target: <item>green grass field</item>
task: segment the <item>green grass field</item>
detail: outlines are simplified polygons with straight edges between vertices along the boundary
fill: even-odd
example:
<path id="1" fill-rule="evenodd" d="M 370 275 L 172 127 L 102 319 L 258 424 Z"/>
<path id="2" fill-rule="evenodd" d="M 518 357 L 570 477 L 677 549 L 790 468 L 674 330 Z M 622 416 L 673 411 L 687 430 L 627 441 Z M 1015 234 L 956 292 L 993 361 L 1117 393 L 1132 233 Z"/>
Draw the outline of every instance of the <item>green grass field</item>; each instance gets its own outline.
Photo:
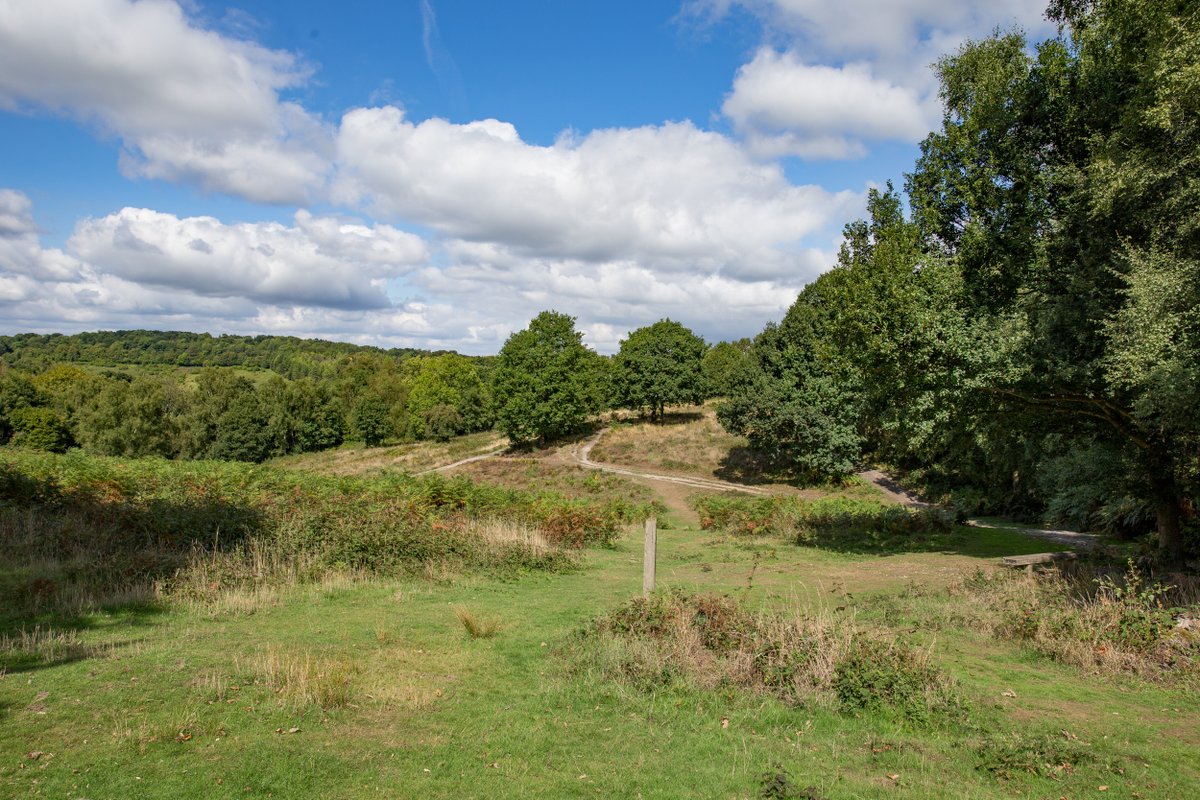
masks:
<path id="1" fill-rule="evenodd" d="M 589 551 L 582 571 L 507 579 L 461 577 L 450 581 L 333 581 L 291 591 L 247 613 L 219 615 L 149 607 L 91 615 L 81 623 L 74 644 L 48 663 L 11 669 L 0 680 L 0 792 L 6 797 L 701 797 L 756 797 L 781 773 L 798 792 L 812 786 L 820 797 L 1099 797 L 1164 798 L 1195 796 L 1200 783 L 1195 755 L 1200 739 L 1200 703 L 1193 694 L 1123 678 L 1100 678 L 958 628 L 921 629 L 925 609 L 960 572 L 988 561 L 976 555 L 951 553 L 853 557 L 764 542 L 735 541 L 684 528 L 661 533 L 660 577 L 663 585 L 729 593 L 749 601 L 825 610 L 862 603 L 861 621 L 884 620 L 926 646 L 974 700 L 968 724 L 932 728 L 823 708 L 794 708 L 749 693 L 677 685 L 646 693 L 570 667 L 561 651 L 575 629 L 640 591 L 640 540 L 631 534 L 611 549 Z M 308 659 L 317 691 L 325 673 L 341 684 L 325 707 L 272 674 L 270 661 Z M 1078 744 L 1086 757 L 1065 767 L 1020 767 L 1023 750 L 1047 743 Z M 1036 550 L 1036 544 L 1015 533 L 975 530 L 977 552 Z M 455 615 L 458 606 L 501 623 L 494 638 L 471 639 Z M 997 777 L 979 752 L 998 747 L 1018 764 L 1010 777 Z M 914 584 L 933 594 L 911 604 Z"/>
<path id="2" fill-rule="evenodd" d="M 302 580 L 267 583 L 244 580 L 206 593 L 194 575 L 188 597 L 143 592 L 134 602 L 75 614 L 32 613 L 8 620 L 0 652 L 0 798 L 410 797 L 415 798 L 583 797 L 1000 798 L 1186 798 L 1200 795 L 1200 711 L 1194 649 L 1180 648 L 1178 663 L 1100 657 L 1112 638 L 1059 648 L 1055 636 L 1076 623 L 1022 574 L 1000 574 L 997 556 L 1050 549 L 1017 530 L 952 526 L 905 548 L 901 531 L 870 546 L 848 547 L 835 536 L 757 535 L 702 528 L 678 507 L 659 534 L 659 589 L 726 596 L 752 613 L 781 615 L 878 641 L 902 663 L 839 668 L 838 679 L 882 697 L 915 659 L 933 670 L 959 703 L 954 714 L 905 715 L 882 705 L 854 706 L 825 691 L 798 700 L 750 683 L 716 678 L 716 667 L 737 672 L 696 643 L 663 645 L 654 681 L 643 679 L 653 642 L 583 634 L 641 594 L 641 526 L 628 525 L 611 546 L 590 546 L 549 567 L 491 570 L 435 562 L 394 572 L 345 569 L 334 563 Z M 284 472 L 202 465 L 211 497 L 241 497 L 258 483 L 295 493 Z M 66 461 L 126 505 L 137 497 L 104 475 L 160 474 L 164 467 Z M 646 489 L 607 475 L 596 502 L 646 498 Z M 1159 618 L 1127 598 L 1134 615 L 1102 617 L 1133 626 L 1108 633 L 1136 637 Z M 521 475 L 507 483 L 575 486 L 575 466 L 562 479 L 515 461 Z M 37 592 L 36 570 L 58 576 L 71 565 L 24 564 L 24 593 Z M 864 486 L 852 486 L 835 510 L 861 512 Z M 439 511 L 422 537 L 468 523 Z M 17 530 L 21 508 L 0 508 L 0 529 Z M 323 491 L 320 475 L 305 473 L 296 484 L 315 497 Z M 483 494 L 470 502 L 504 511 L 507 495 Z M 156 491 L 192 468 L 171 466 Z M 396 482 L 422 499 L 432 490 Z M 485 481 L 498 461 L 474 473 Z"/>

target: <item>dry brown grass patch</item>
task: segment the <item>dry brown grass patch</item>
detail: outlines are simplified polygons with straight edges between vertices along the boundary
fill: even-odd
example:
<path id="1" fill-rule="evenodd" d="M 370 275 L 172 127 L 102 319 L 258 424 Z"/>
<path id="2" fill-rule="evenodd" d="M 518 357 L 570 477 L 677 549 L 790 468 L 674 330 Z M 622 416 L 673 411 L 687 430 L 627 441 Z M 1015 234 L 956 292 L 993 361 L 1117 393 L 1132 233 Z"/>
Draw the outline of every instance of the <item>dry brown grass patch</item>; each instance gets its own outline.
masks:
<path id="1" fill-rule="evenodd" d="M 492 638 L 496 636 L 502 628 L 501 622 L 493 618 L 485 618 L 477 615 L 462 606 L 455 607 L 455 615 L 468 635 L 473 639 Z"/>
<path id="2" fill-rule="evenodd" d="M 951 588 L 952 595 L 969 598 L 982 610 L 977 619 L 983 628 L 999 639 L 1022 642 L 1047 657 L 1103 674 L 1131 674 L 1155 680 L 1200 682 L 1200 632 L 1177 626 L 1180 619 L 1200 617 L 1200 581 L 1184 576 L 1171 585 L 1148 579 L 1131 565 L 1122 576 L 1086 565 L 1067 574 L 1052 571 L 1031 576 L 1007 570 L 986 572 L 980 569 Z"/>
<path id="3" fill-rule="evenodd" d="M 717 595 L 689 595 L 677 592 L 664 592 L 634 599 L 582 629 L 565 650 L 574 669 L 649 691 L 679 682 L 705 689 L 733 687 L 749 692 L 772 695 L 791 705 L 821 706 L 851 711 L 871 709 L 920 723 L 958 716 L 965 707 L 954 682 L 934 664 L 929 650 L 915 649 L 885 634 L 861 628 L 850 617 L 833 614 L 806 615 L 795 612 L 751 612 L 732 599 Z"/>
<path id="4" fill-rule="evenodd" d="M 416 473 L 437 468 L 461 459 L 502 449 L 508 440 L 496 432 L 484 432 L 454 439 L 447 443 L 427 441 L 380 447 L 351 446 L 338 449 L 276 459 L 273 463 L 282 467 L 335 475 L 364 475 L 388 472 L 403 472 Z"/>
<path id="5" fill-rule="evenodd" d="M 317 655 L 308 650 L 294 651 L 271 647 L 257 657 L 250 666 L 257 682 L 274 690 L 283 702 L 295 706 L 315 705 L 327 710 L 344 707 L 351 704 L 355 697 L 354 679 L 360 670 L 356 665 L 345 659 Z"/>
<path id="6" fill-rule="evenodd" d="M 720 472 L 733 451 L 747 446 L 747 439 L 727 434 L 716 419 L 714 405 L 669 409 L 666 422 L 654 423 L 635 419 L 617 424 L 607 431 L 591 452 L 591 459 L 602 463 L 645 468 L 650 470 L 712 477 Z"/>

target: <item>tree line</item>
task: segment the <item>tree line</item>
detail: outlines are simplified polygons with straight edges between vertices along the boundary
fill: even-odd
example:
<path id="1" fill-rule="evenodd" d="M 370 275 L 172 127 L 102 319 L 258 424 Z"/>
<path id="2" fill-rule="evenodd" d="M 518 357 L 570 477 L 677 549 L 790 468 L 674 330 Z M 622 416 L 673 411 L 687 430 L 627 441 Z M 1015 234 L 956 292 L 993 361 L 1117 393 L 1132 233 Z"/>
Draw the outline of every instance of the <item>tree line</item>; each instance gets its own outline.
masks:
<path id="1" fill-rule="evenodd" d="M 343 358 L 358 353 L 384 355 L 399 360 L 421 355 L 440 355 L 446 351 L 431 352 L 407 348 L 384 349 L 347 343 L 285 336 L 248 336 L 169 331 L 128 330 L 87 332 L 76 334 L 23 334 L 0 336 L 0 364 L 26 372 L 42 372 L 56 364 L 66 363 L 102 366 L 237 367 L 256 370 L 270 370 L 288 378 L 312 377 L 329 378 L 335 373 Z"/>
<path id="2" fill-rule="evenodd" d="M 614 358 L 603 357 L 584 346 L 571 316 L 547 311 L 509 339 L 497 357 L 471 358 L 454 353 L 407 355 L 373 349 L 273 337 L 257 344 L 246 336 L 211 339 L 229 346 L 222 357 L 237 357 L 243 367 L 277 357 L 281 341 L 291 349 L 293 366 L 304 354 L 342 352 L 315 376 L 287 377 L 271 370 L 255 372 L 226 366 L 206 366 L 197 370 L 165 368 L 181 343 L 197 335 L 164 334 L 167 345 L 154 347 L 152 331 L 97 335 L 109 357 L 125 358 L 123 369 L 103 369 L 87 363 L 54 363 L 34 372 L 0 365 L 0 442 L 56 451 L 77 447 L 101 455 L 251 461 L 330 448 L 351 440 L 374 446 L 389 442 L 449 438 L 497 427 L 519 445 L 542 443 L 578 431 L 599 411 L 614 407 L 638 409 L 658 419 L 667 405 L 700 402 L 726 385 L 734 362 L 748 350 L 749 342 L 711 347 L 681 324 L 666 319 L 632 333 Z M 43 363 L 31 355 L 38 347 L 60 355 L 71 352 L 70 340 L 88 342 L 92 334 L 69 337 L 5 337 L 27 342 L 19 363 Z M 129 359 L 139 346 L 150 353 Z"/>
<path id="3" fill-rule="evenodd" d="M 971 510 L 1046 517 L 1065 526 L 1139 534 L 1156 531 L 1160 557 L 1175 566 L 1198 547 L 1196 506 L 1200 499 L 1200 21 L 1194 4 L 1129 0 L 1055 0 L 1048 11 L 1060 35 L 1032 47 L 1019 33 L 1001 33 L 968 45 L 937 63 L 945 114 L 940 129 L 929 134 L 901 195 L 893 187 L 871 192 L 867 219 L 848 225 L 836 267 L 805 288 L 782 321 L 768 326 L 753 342 L 750 363 L 719 412 L 722 422 L 799 472 L 838 476 L 868 459 L 902 467 L 932 491 L 950 493 Z"/>

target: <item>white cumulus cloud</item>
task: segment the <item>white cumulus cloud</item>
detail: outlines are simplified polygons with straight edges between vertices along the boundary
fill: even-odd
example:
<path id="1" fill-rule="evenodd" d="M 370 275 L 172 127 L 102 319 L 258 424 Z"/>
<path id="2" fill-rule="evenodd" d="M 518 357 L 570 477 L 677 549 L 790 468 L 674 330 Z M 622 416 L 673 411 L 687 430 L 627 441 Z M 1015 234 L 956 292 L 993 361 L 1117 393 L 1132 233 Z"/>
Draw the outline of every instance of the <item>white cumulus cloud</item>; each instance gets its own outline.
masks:
<path id="1" fill-rule="evenodd" d="M 546 148 L 525 143 L 512 125 L 491 119 L 459 126 L 437 118 L 414 124 L 396 107 L 352 110 L 341 123 L 338 146 L 340 200 L 368 205 L 375 213 L 416 220 L 452 237 L 496 245 L 521 256 L 600 262 L 628 259 L 662 271 L 702 271 L 749 275 L 794 274 L 804 261 L 801 242 L 824 234 L 862 204 L 859 194 L 829 192 L 817 186 L 791 184 L 777 165 L 755 161 L 733 140 L 685 122 L 631 129 L 597 130 L 581 138 L 565 136 Z"/>
<path id="2" fill-rule="evenodd" d="M 841 67 L 803 63 L 795 52 L 780 53 L 771 48 L 761 48 L 752 61 L 740 68 L 722 110 L 755 151 L 765 157 L 796 155 L 809 158 L 840 158 L 865 155 L 864 141 L 890 140 L 917 141 L 938 121 L 939 107 L 932 97 L 875 76 L 867 63 L 852 63 Z"/>
<path id="3" fill-rule="evenodd" d="M 303 203 L 322 187 L 328 168 L 329 133 L 319 121 L 298 105 L 281 99 L 280 92 L 304 84 L 310 71 L 291 54 L 219 35 L 194 24 L 176 3 L 164 0 L 0 0 L 0 108 L 11 110 L 48 110 L 98 125 L 104 132 L 119 136 L 124 145 L 123 167 L 131 174 L 161 179 L 193 181 L 204 187 L 264 202 Z"/>
<path id="4" fill-rule="evenodd" d="M 943 55 L 951 53 L 969 39 L 983 38 L 998 28 L 1020 27 L 1036 38 L 1054 31 L 1044 17 L 1046 0 L 1015 0 L 1003 4 L 981 0 L 844 0 L 833 4 L 823 0 L 695 0 L 684 5 L 688 13 L 716 21 L 738 7 L 763 21 L 765 45 L 739 70 L 722 109 L 749 147 L 761 157 L 798 156 L 811 159 L 860 157 L 868 152 L 870 144 L 884 139 L 915 143 L 937 124 L 940 114 L 936 78 L 931 67 Z"/>
<path id="5" fill-rule="evenodd" d="M 65 251 L 41 246 L 29 199 L 21 192 L 0 189 L 0 313 L 6 332 L 145 328 L 304 335 L 382 345 L 456 349 L 473 353 L 496 353 L 507 336 L 542 310 L 555 309 L 576 316 L 590 346 L 612 353 L 629 331 L 665 316 L 679 320 L 712 341 L 749 335 L 785 312 L 801 286 L 831 261 L 832 253 L 814 249 L 794 253 L 791 273 L 768 275 L 714 273 L 702 267 L 662 269 L 636 259 L 597 260 L 532 256 L 498 243 L 453 239 L 429 245 L 414 235 L 389 226 L 299 212 L 292 226 L 278 223 L 225 223 L 210 217 L 180 217 L 146 209 L 129 209 L 79 223 Z"/>
<path id="6" fill-rule="evenodd" d="M 15 297 L 19 286 L 26 290 L 37 281 L 47 280 L 52 281 L 70 279 L 78 274 L 82 266 L 78 260 L 56 248 L 45 249 L 41 247 L 39 230 L 32 213 L 32 203 L 24 193 L 10 189 L 0 189 L 0 279 L 7 282 L 6 294 Z"/>
<path id="7" fill-rule="evenodd" d="M 209 297 L 241 297 L 255 302 L 354 308 L 379 308 L 388 306 L 387 281 L 425 262 L 430 254 L 419 236 L 385 225 L 368 226 L 359 222 L 315 217 L 303 210 L 297 213 L 294 228 L 272 222 L 227 225 L 212 217 L 179 217 L 147 209 L 127 208 L 106 217 L 81 221 L 68 245 L 79 257 L 108 274 L 143 285 L 174 288 Z"/>

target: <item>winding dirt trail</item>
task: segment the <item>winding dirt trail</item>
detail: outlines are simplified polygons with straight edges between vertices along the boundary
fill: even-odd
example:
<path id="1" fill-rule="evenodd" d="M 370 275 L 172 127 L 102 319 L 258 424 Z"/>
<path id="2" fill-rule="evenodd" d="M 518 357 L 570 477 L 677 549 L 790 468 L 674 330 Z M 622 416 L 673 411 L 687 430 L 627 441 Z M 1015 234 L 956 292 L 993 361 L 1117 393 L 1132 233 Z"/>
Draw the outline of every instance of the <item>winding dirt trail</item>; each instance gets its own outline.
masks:
<path id="1" fill-rule="evenodd" d="M 656 473 L 594 461 L 589 456 L 608 428 L 602 428 L 589 438 L 567 449 L 560 450 L 559 459 L 589 469 L 621 475 L 637 480 L 660 484 L 657 491 L 672 509 L 686 516 L 694 515 L 686 501 L 687 490 L 732 491 L 758 496 L 767 496 L 778 493 L 766 488 L 742 485 L 710 478 Z M 1014 530 L 1058 545 L 1087 550 L 1096 547 L 1101 537 L 1094 534 L 1063 530 L 1034 528 L 1017 525 L 998 525 L 975 519 L 967 519 L 964 524 L 981 528 Z M 916 494 L 904 488 L 881 470 L 872 469 L 858 473 L 859 477 L 875 486 L 888 500 L 911 507 L 927 507 L 931 505 Z M 416 473 L 418 475 L 449 471 L 466 464 L 498 457 L 506 448 L 497 449 Z"/>
<path id="2" fill-rule="evenodd" d="M 736 491 L 759 496 L 771 494 L 768 490 L 758 487 L 746 486 L 714 479 L 653 473 L 592 461 L 589 455 L 607 429 L 603 428 L 590 438 L 571 449 L 570 454 L 574 461 L 585 468 L 648 480 L 680 485 L 698 489 L 704 489 L 716 491 Z"/>
<path id="3" fill-rule="evenodd" d="M 437 472 L 441 472 L 448 471 L 463 465 L 496 457 L 507 448 L 503 446 L 494 450 L 481 454 L 461 459 L 452 463 L 439 466 L 420 471 L 414 474 L 419 476 Z"/>

